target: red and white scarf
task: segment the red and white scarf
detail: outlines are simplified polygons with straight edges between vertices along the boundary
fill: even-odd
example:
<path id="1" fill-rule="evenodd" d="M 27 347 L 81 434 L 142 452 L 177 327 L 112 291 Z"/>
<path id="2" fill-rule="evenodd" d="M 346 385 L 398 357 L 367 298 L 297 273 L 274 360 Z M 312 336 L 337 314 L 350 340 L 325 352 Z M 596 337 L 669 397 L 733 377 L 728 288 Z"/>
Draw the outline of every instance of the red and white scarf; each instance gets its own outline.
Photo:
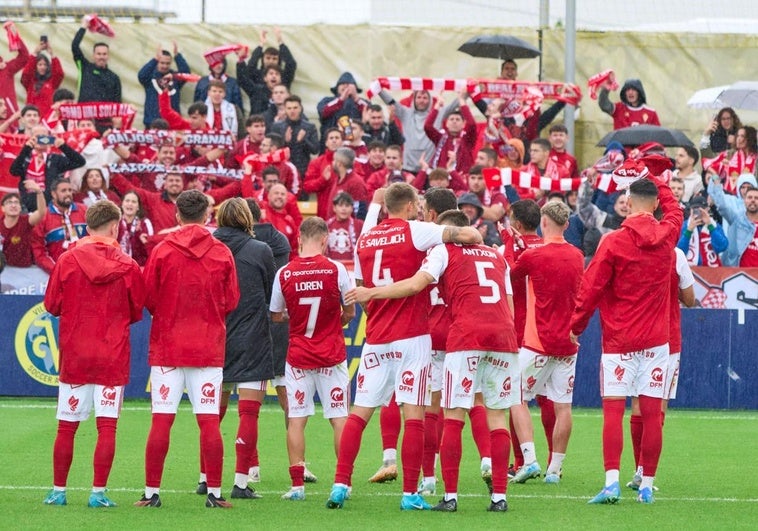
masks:
<path id="1" fill-rule="evenodd" d="M 542 176 L 536 175 L 528 171 L 520 171 L 509 168 L 485 168 L 481 171 L 489 189 L 501 189 L 508 185 L 511 185 L 518 188 L 536 188 L 541 190 L 562 192 L 579 189 L 582 179 L 574 179 L 568 178 L 554 179 L 547 175 Z"/>
<path id="2" fill-rule="evenodd" d="M 136 114 L 134 108 L 128 104 L 104 102 L 89 102 L 91 103 L 68 104 L 60 105 L 59 110 L 60 118 L 70 120 L 80 120 L 84 119 L 97 120 L 101 120 L 120 116 L 123 120 L 123 128 L 128 129 L 131 125 Z"/>
<path id="3" fill-rule="evenodd" d="M 700 265 L 710 267 L 720 267 L 722 264 L 720 258 L 713 248 L 711 236 L 710 232 L 705 225 L 699 230 L 696 228 L 691 235 L 687 255 L 687 259 L 690 264 L 696 266 Z"/>

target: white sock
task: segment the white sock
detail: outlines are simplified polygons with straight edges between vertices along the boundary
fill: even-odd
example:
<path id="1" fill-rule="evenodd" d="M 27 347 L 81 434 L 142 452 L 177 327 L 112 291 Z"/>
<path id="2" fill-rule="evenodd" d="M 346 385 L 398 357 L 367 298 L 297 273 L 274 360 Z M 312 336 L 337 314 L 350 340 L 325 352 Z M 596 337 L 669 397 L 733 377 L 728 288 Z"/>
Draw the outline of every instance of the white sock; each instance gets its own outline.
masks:
<path id="1" fill-rule="evenodd" d="M 491 500 L 494 504 L 502 500 L 506 500 L 506 495 L 504 494 L 497 494 L 493 493 L 491 496 Z"/>
<path id="2" fill-rule="evenodd" d="M 606 487 L 611 485 L 614 483 L 619 481 L 619 470 L 615 469 L 617 470 L 607 470 L 606 473 L 606 478 L 605 485 Z"/>
<path id="3" fill-rule="evenodd" d="M 444 499 L 445 501 L 456 500 L 457 502 L 457 492 L 451 493 L 447 493 L 447 491 L 444 495 Z"/>
<path id="4" fill-rule="evenodd" d="M 551 461 L 547 470 L 547 474 L 558 474 L 562 468 L 562 464 L 566 454 L 561 453 L 553 452 Z"/>
<path id="5" fill-rule="evenodd" d="M 439 453 L 435 453 L 434 460 L 434 469 L 436 470 L 438 462 L 439 462 Z"/>
<path id="6" fill-rule="evenodd" d="M 528 465 L 536 461 L 536 453 L 535 449 L 534 442 L 525 442 L 520 445 L 524 460 L 524 465 Z"/>
<path id="7" fill-rule="evenodd" d="M 654 476 L 647 476 L 643 475 L 642 477 L 642 481 L 639 489 L 648 488 L 652 490 L 654 480 Z"/>
<path id="8" fill-rule="evenodd" d="M 436 485 L 436 477 L 434 476 L 430 476 L 432 477 L 425 477 L 423 478 L 423 482 L 426 484 L 432 484 Z"/>
<path id="9" fill-rule="evenodd" d="M 245 474 L 235 473 L 235 477 L 234 482 L 235 486 L 240 487 L 238 488 L 244 489 L 247 487 L 248 479 L 248 474 Z"/>
<path id="10" fill-rule="evenodd" d="M 146 487 L 145 490 L 145 498 L 150 499 L 153 495 L 157 494 L 159 495 L 160 488 L 154 488 Z"/>
<path id="11" fill-rule="evenodd" d="M 251 475 L 259 474 L 260 472 L 260 467 L 258 466 L 253 466 L 249 468 L 249 470 L 248 474 Z"/>
<path id="12" fill-rule="evenodd" d="M 491 457 L 483 457 L 481 460 L 481 466 L 480 464 L 481 469 L 491 469 Z"/>
<path id="13" fill-rule="evenodd" d="M 389 464 L 395 464 L 397 457 L 397 451 L 394 447 L 390 449 L 383 449 L 383 459 L 385 466 Z"/>
<path id="14" fill-rule="evenodd" d="M 66 492 L 66 488 L 64 485 L 63 487 L 57 486 L 54 485 L 53 488 L 54 491 L 61 492 Z"/>
<path id="15" fill-rule="evenodd" d="M 643 468 L 642 466 L 638 466 L 636 469 L 635 475 L 640 477 L 640 479 L 643 475 Z"/>
<path id="16" fill-rule="evenodd" d="M 221 496 L 221 488 L 219 487 L 217 488 L 208 488 L 208 494 L 211 494 L 217 498 L 220 498 Z"/>
<path id="17" fill-rule="evenodd" d="M 200 473 L 198 481 L 198 483 L 202 483 L 207 482 L 206 474 L 204 473 Z"/>
<path id="18" fill-rule="evenodd" d="M 93 485 L 92 492 L 95 493 L 103 493 L 106 491 L 106 487 L 94 487 Z"/>

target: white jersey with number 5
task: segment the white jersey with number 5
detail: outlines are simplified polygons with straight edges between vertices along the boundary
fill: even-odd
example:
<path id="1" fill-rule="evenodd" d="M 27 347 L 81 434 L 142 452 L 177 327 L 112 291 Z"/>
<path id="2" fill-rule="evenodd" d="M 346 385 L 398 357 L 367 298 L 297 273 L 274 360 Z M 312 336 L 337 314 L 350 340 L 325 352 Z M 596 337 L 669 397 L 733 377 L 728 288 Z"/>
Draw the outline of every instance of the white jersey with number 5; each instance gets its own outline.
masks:
<path id="1" fill-rule="evenodd" d="M 427 250 L 441 243 L 445 227 L 430 223 L 404 220 L 397 218 L 387 218 L 365 233 L 359 239 L 357 245 L 357 260 L 355 266 L 355 278 L 363 280 L 364 287 L 373 287 L 387 285 L 411 277 L 417 272 L 425 257 Z M 371 344 L 384 344 L 397 340 L 429 334 L 428 314 L 429 308 L 429 296 L 426 290 L 414 296 L 401 299 L 374 300 L 367 303 L 367 342 Z"/>

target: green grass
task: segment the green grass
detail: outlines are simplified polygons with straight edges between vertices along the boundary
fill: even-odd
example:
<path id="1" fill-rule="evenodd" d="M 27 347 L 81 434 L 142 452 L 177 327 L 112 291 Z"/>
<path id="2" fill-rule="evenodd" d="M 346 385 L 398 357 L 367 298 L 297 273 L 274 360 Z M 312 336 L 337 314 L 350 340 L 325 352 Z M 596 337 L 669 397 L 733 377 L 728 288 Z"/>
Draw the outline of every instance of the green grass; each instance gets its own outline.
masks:
<path id="1" fill-rule="evenodd" d="M 74 461 L 69 479 L 68 507 L 46 507 L 41 502 L 52 482 L 52 447 L 56 428 L 54 400 L 0 399 L 0 417 L 5 435 L 0 456 L 0 516 L 6 529 L 213 529 L 277 529 L 301 527 L 305 529 L 396 529 L 400 526 L 436 529 L 485 529 L 489 527 L 533 529 L 754 529 L 758 520 L 758 490 L 754 481 L 758 467 L 758 414 L 751 412 L 671 411 L 666 418 L 663 454 L 656 484 L 660 487 L 655 505 L 645 507 L 634 502 L 633 491 L 624 489 L 621 503 L 615 506 L 587 506 L 586 501 L 602 487 L 601 418 L 599 410 L 576 410 L 573 433 L 561 485 L 547 485 L 537 480 L 508 487 L 509 513 L 487 514 L 488 495 L 479 475 L 478 457 L 467 427 L 464 433 L 464 449 L 458 514 L 404 513 L 398 509 L 401 484 L 371 485 L 365 482 L 381 463 L 381 449 L 377 417 L 368 426 L 356 465 L 353 496 L 342 510 L 329 511 L 323 507 L 332 482 L 335 461 L 330 427 L 320 416 L 311 419 L 307 432 L 309 468 L 320 478 L 317 484 L 307 486 L 305 502 L 286 502 L 278 497 L 290 487 L 282 414 L 277 404 L 264 405 L 260 418 L 260 450 L 262 482 L 255 486 L 264 499 L 236 502 L 232 511 L 206 510 L 203 498 L 193 493 L 197 481 L 198 431 L 188 406 L 183 405 L 174 425 L 162 486 L 162 509 L 133 508 L 131 504 L 139 498 L 144 480 L 144 447 L 150 420 L 149 405 L 146 401 L 127 401 L 119 425 L 116 459 L 109 483 L 110 497 L 121 506 L 114 509 L 87 509 L 86 504 L 92 476 L 91 464 L 95 433 L 93 418 L 78 428 Z M 233 477 L 236 412 L 233 406 L 222 427 L 226 448 L 224 491 L 228 496 Z M 628 443 L 623 460 L 622 482 L 628 481 L 633 471 Z M 539 433 L 537 442 L 542 464 L 545 458 L 544 437 Z M 443 485 L 438 471 L 438 492 Z"/>

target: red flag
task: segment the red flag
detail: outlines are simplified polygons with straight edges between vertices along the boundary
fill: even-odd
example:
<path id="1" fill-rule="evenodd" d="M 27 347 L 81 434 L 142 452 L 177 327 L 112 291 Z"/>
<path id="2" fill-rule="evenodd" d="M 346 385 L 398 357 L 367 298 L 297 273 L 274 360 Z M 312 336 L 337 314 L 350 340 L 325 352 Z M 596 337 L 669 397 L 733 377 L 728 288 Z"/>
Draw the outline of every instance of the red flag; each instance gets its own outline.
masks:
<path id="1" fill-rule="evenodd" d="M 10 52 L 17 51 L 21 49 L 22 42 L 15 25 L 13 21 L 8 20 L 2 25 L 6 30 L 9 48 Z"/>
<path id="2" fill-rule="evenodd" d="M 97 13 L 93 13 L 85 16 L 85 20 L 87 21 L 87 29 L 92 32 L 102 34 L 112 38 L 115 37 L 115 33 L 112 27 L 106 22 L 98 17 Z"/>

